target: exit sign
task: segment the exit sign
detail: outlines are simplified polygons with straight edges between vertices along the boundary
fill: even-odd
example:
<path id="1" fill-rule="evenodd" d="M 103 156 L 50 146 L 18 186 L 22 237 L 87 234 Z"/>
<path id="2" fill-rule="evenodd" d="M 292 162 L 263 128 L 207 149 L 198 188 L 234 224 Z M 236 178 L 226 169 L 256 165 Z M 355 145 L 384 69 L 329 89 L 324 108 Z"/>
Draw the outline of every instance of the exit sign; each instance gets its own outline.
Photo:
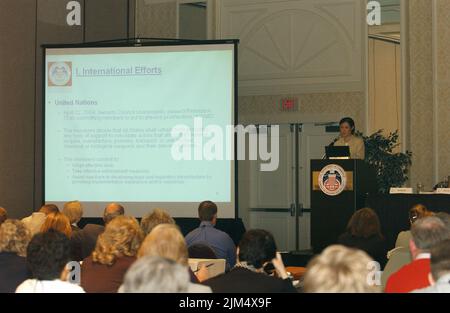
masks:
<path id="1" fill-rule="evenodd" d="M 298 111 L 299 108 L 298 103 L 298 98 L 285 98 L 281 99 L 280 107 L 280 111 L 287 112 L 291 112 Z"/>

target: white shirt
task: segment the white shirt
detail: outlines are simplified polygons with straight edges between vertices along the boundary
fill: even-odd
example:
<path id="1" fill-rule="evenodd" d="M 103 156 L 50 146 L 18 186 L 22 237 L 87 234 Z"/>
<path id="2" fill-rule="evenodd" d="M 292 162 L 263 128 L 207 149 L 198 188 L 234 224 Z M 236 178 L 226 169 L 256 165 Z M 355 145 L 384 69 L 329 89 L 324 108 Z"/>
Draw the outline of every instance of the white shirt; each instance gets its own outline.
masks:
<path id="1" fill-rule="evenodd" d="M 450 274 L 447 274 L 442 277 L 433 285 L 429 287 L 424 288 L 413 291 L 413 293 L 450 293 Z"/>
<path id="2" fill-rule="evenodd" d="M 71 283 L 63 281 L 58 279 L 54 280 L 44 280 L 28 279 L 18 286 L 15 293 L 85 293 L 82 287 L 81 287 L 76 284 Z"/>
<path id="3" fill-rule="evenodd" d="M 25 225 L 30 231 L 32 235 L 34 235 L 41 231 L 40 230 L 46 219 L 46 214 L 41 212 L 35 212 L 29 216 L 22 219 L 22 221 Z"/>

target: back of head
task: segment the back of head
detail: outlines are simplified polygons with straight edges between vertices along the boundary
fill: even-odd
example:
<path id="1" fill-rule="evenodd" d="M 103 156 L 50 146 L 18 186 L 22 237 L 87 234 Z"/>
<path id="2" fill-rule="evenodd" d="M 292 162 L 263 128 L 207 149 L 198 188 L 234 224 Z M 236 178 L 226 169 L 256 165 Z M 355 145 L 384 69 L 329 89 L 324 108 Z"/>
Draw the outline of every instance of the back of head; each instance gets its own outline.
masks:
<path id="1" fill-rule="evenodd" d="M 153 229 L 155 227 L 160 224 L 175 224 L 175 222 L 173 218 L 165 211 L 161 209 L 158 208 L 153 210 L 153 211 L 142 218 L 140 225 L 144 233 L 144 235 L 148 235 Z"/>
<path id="2" fill-rule="evenodd" d="M 123 215 L 125 214 L 125 210 L 123 206 L 117 203 L 110 203 L 105 207 L 104 212 L 103 218 L 105 225 L 107 224 L 116 217 L 119 216 Z"/>
<path id="3" fill-rule="evenodd" d="M 69 218 L 70 224 L 73 224 L 79 222 L 83 215 L 83 208 L 80 202 L 78 201 L 71 201 L 64 204 L 63 213 L 65 215 Z"/>
<path id="4" fill-rule="evenodd" d="M 380 292 L 379 288 L 375 285 L 370 285 L 368 279 L 372 269 L 369 263 L 374 261 L 364 252 L 360 250 L 353 249 L 338 245 L 334 245 L 325 249 L 322 253 L 311 260 L 308 265 L 304 280 L 304 291 L 308 293 L 361 293 Z"/>
<path id="5" fill-rule="evenodd" d="M 33 277 L 39 280 L 54 280 L 59 278 L 65 266 L 70 260 L 71 247 L 70 246 L 70 241 L 68 237 L 61 233 L 50 229 L 48 232 L 40 233 L 36 234 L 31 240 L 27 249 L 27 264 L 32 273 Z"/>
<path id="6" fill-rule="evenodd" d="M 355 212 L 352 216 L 347 226 L 347 230 L 352 236 L 360 238 L 368 238 L 373 236 L 377 236 L 382 237 L 379 219 L 376 213 L 372 209 L 368 208 L 364 208 Z"/>
<path id="7" fill-rule="evenodd" d="M 55 212 L 47 215 L 47 217 L 44 223 L 41 227 L 41 232 L 46 232 L 50 230 L 51 229 L 55 230 L 64 234 L 68 237 L 70 238 L 72 234 L 72 230 L 70 224 L 69 218 L 62 213 L 60 212 Z"/>
<path id="8" fill-rule="evenodd" d="M 45 204 L 40 208 L 39 212 L 43 213 L 47 215 L 51 213 L 55 213 L 60 211 L 59 210 L 58 207 L 54 204 Z"/>
<path id="9" fill-rule="evenodd" d="M 422 204 L 416 204 L 410 209 L 409 214 L 409 219 L 411 224 L 413 224 L 416 220 L 433 215 L 433 212 L 429 211 L 428 210 L 426 206 Z"/>
<path id="10" fill-rule="evenodd" d="M 169 259 L 186 266 L 188 263 L 188 253 L 186 244 L 183 236 L 176 225 L 170 224 L 160 224 L 154 228 L 150 234 L 146 236 L 139 250 L 138 257 L 149 256 L 160 256 Z"/>
<path id="11" fill-rule="evenodd" d="M 276 257 L 277 247 L 273 235 L 269 232 L 265 230 L 257 229 L 246 231 L 239 244 L 239 253 L 238 258 L 240 263 L 245 262 L 249 265 L 254 267 L 258 269 L 262 268 L 266 262 L 269 262 Z"/>
<path id="12" fill-rule="evenodd" d="M 206 221 L 211 222 L 217 214 L 218 209 L 216 204 L 214 202 L 210 201 L 204 201 L 199 204 L 198 210 L 199 218 L 202 221 Z"/>
<path id="13" fill-rule="evenodd" d="M 423 218 L 419 219 L 412 225 L 411 229 L 412 239 L 416 247 L 422 251 L 428 251 L 435 245 L 440 242 L 450 238 L 450 229 L 446 226 L 442 220 L 437 217 L 433 216 Z"/>
<path id="14" fill-rule="evenodd" d="M 26 250 L 29 242 L 32 236 L 30 230 L 26 227 L 24 223 L 18 220 L 8 219 L 4 223 L 0 225 L 0 252 L 7 252 L 14 253 L 22 257 L 26 256 Z"/>
<path id="15" fill-rule="evenodd" d="M 111 265 L 115 262 L 117 258 L 125 256 L 136 256 L 137 252 L 142 241 L 143 235 L 138 223 L 134 217 L 122 216 L 118 216 L 110 221 L 106 226 L 104 232 L 99 235 L 94 252 L 92 254 L 93 261 L 96 262 L 107 265 Z"/>
<path id="16" fill-rule="evenodd" d="M 188 250 L 189 258 L 210 259 L 217 259 L 216 253 L 215 252 L 209 245 L 201 243 L 197 243 L 188 247 Z"/>
<path id="17" fill-rule="evenodd" d="M 0 207 L 0 226 L 7 218 L 7 213 L 6 209 L 5 209 L 2 207 Z"/>
<path id="18" fill-rule="evenodd" d="M 431 265 L 431 272 L 434 280 L 437 281 L 442 277 L 450 274 L 450 240 L 444 240 L 431 248 L 431 257 L 430 261 Z"/>
<path id="19" fill-rule="evenodd" d="M 445 225 L 449 230 L 450 228 L 450 214 L 449 214 L 445 212 L 439 212 L 434 215 L 434 216 L 440 219 Z"/>
<path id="20" fill-rule="evenodd" d="M 135 262 L 126 273 L 121 291 L 125 293 L 187 293 L 190 280 L 188 272 L 186 268 L 172 260 L 156 256 L 145 256 Z"/>

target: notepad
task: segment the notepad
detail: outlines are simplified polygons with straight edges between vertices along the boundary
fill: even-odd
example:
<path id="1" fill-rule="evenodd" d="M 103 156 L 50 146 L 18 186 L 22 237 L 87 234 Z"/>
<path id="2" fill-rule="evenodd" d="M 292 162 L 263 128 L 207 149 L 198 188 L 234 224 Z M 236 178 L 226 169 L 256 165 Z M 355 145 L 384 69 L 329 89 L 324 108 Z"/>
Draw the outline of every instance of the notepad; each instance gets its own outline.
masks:
<path id="1" fill-rule="evenodd" d="M 226 262 L 225 259 L 200 259 L 189 258 L 188 263 L 192 271 L 195 272 L 200 269 L 202 265 L 203 265 L 207 266 L 209 275 L 208 274 L 208 278 L 211 278 L 219 275 L 224 273 L 225 271 L 225 266 Z"/>

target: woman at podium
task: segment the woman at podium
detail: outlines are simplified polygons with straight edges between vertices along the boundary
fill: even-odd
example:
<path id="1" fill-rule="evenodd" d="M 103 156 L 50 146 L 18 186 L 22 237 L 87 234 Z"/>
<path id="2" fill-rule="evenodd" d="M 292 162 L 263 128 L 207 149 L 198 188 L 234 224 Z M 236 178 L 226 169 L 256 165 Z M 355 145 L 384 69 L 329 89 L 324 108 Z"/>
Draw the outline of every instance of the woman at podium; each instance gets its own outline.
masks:
<path id="1" fill-rule="evenodd" d="M 365 147 L 363 139 L 361 137 L 355 136 L 355 124 L 353 119 L 349 117 L 344 117 L 339 123 L 340 131 L 340 135 L 337 139 L 334 144 L 336 146 L 349 146 L 350 154 L 350 159 L 365 159 Z"/>

